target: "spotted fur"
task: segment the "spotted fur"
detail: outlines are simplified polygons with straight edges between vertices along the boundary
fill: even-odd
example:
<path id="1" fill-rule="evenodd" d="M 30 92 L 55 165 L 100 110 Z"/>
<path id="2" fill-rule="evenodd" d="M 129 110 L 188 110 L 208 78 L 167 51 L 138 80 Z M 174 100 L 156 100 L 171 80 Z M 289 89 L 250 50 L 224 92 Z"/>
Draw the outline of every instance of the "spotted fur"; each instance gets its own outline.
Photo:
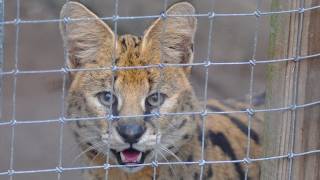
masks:
<path id="1" fill-rule="evenodd" d="M 200 112 L 202 105 L 197 100 L 188 78 L 190 66 L 177 67 L 177 66 L 163 67 L 154 66 L 150 68 L 134 69 L 119 69 L 114 71 L 110 69 L 90 71 L 74 71 L 70 72 L 71 84 L 68 92 L 67 107 L 67 113 L 70 118 L 101 117 L 111 114 L 115 117 L 121 116 L 123 118 L 83 120 L 70 123 L 76 139 L 86 154 L 86 161 L 91 165 L 101 165 L 105 163 L 109 145 L 110 150 L 109 164 L 118 164 L 116 156 L 112 151 L 118 151 L 129 146 L 119 134 L 116 128 L 124 123 L 134 123 L 147 129 L 137 143 L 129 145 L 143 152 L 151 152 L 145 156 L 144 163 L 150 163 L 155 159 L 154 155 L 157 151 L 157 162 L 200 162 L 202 155 L 206 162 L 217 161 L 221 163 L 213 164 L 207 163 L 202 166 L 198 163 L 183 165 L 159 165 L 156 169 L 156 178 L 160 180 L 176 179 L 181 180 L 210 179 L 244 179 L 247 167 L 249 179 L 258 179 L 260 170 L 258 164 L 232 163 L 222 162 L 232 160 L 240 160 L 246 157 L 248 134 L 247 124 L 248 116 L 244 114 L 208 114 L 204 116 L 188 114 L 178 115 L 146 116 L 151 113 L 155 113 L 159 110 L 161 114 L 188 112 Z M 157 65 L 161 63 L 178 64 L 193 63 L 193 44 L 197 21 L 196 17 L 186 16 L 170 16 L 163 19 L 159 18 L 147 29 L 143 37 L 128 35 L 117 37 L 108 26 L 84 6 L 75 2 L 67 2 L 61 11 L 61 18 L 82 19 L 60 24 L 61 32 L 68 55 L 68 67 L 72 69 L 82 68 L 104 68 L 113 66 L 122 67 Z M 154 170 L 150 165 L 143 168 L 133 170 L 129 167 L 117 168 L 109 168 L 108 173 L 108 179 L 149 180 L 153 178 Z M 260 140 L 258 128 L 254 122 L 250 135 L 250 157 L 258 157 L 260 150 Z M 194 14 L 194 7 L 185 1 L 174 5 L 165 13 L 169 15 L 182 15 Z M 165 93 L 165 101 L 157 108 L 151 108 L 146 105 L 146 98 L 151 94 L 157 92 Z M 234 110 L 229 106 L 216 100 L 208 100 L 207 111 L 218 112 Z M 117 100 L 111 107 L 99 102 L 98 94 L 105 91 L 112 92 Z M 104 169 L 92 169 L 85 172 L 87 179 L 94 180 L 104 180 L 106 173 Z"/>

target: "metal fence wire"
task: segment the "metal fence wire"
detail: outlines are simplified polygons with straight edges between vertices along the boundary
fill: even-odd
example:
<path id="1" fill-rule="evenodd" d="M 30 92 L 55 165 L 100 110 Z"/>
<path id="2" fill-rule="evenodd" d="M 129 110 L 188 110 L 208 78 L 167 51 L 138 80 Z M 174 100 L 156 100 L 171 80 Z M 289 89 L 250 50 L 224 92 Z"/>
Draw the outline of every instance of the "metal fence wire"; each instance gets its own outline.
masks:
<path id="1" fill-rule="evenodd" d="M 58 23 L 57 22 L 69 23 L 76 21 L 88 21 L 96 19 L 73 19 L 71 18 L 57 19 L 23 20 L 20 16 L 20 0 L 16 0 L 16 17 L 12 20 L 2 20 L 0 23 L 1 27 L 8 25 L 15 25 L 15 40 L 14 63 L 14 68 L 8 71 L 0 71 L 1 77 L 8 76 L 13 77 L 12 116 L 11 120 L 0 119 L 0 126 L 11 128 L 10 167 L 7 171 L 0 172 L 0 177 L 8 177 L 12 180 L 16 175 L 53 172 L 57 174 L 57 179 L 61 179 L 61 175 L 68 171 L 75 171 L 89 169 L 105 169 L 107 173 L 109 168 L 117 168 L 129 165 L 117 165 L 109 164 L 108 158 L 104 165 L 98 166 L 84 166 L 64 167 L 62 162 L 63 156 L 62 152 L 63 146 L 63 130 L 66 122 L 75 121 L 85 121 L 106 119 L 138 117 L 155 116 L 197 115 L 201 115 L 204 122 L 206 115 L 215 114 L 224 114 L 243 113 L 248 115 L 248 136 L 246 157 L 244 159 L 220 161 L 209 161 L 204 159 L 204 143 L 202 143 L 202 160 L 191 162 L 158 162 L 156 157 L 153 162 L 135 165 L 133 166 L 151 166 L 155 169 L 160 165 L 177 165 L 194 164 L 202 167 L 207 164 L 238 163 L 250 163 L 254 162 L 288 158 L 292 161 L 292 159 L 310 154 L 316 154 L 320 155 L 320 149 L 296 153 L 291 146 L 289 154 L 256 158 L 250 158 L 250 132 L 252 117 L 254 113 L 264 112 L 265 113 L 284 111 L 296 111 L 303 108 L 320 105 L 320 100 L 315 100 L 311 102 L 303 104 L 294 104 L 284 107 L 264 109 L 253 109 L 253 96 L 254 72 L 255 65 L 259 64 L 268 65 L 272 63 L 277 63 L 289 61 L 306 61 L 316 57 L 320 57 L 320 53 L 305 55 L 295 54 L 297 56 L 280 59 L 274 59 L 256 60 L 256 55 L 259 29 L 260 25 L 259 21 L 261 17 L 266 16 L 290 14 L 294 13 L 302 16 L 304 13 L 320 9 L 320 5 L 316 5 L 311 7 L 301 7 L 297 9 L 274 11 L 265 12 L 260 9 L 260 0 L 256 0 L 256 10 L 252 12 L 232 14 L 228 14 L 211 12 L 188 15 L 170 15 L 163 13 L 155 15 L 135 16 L 119 16 L 118 9 L 119 4 L 118 0 L 114 0 L 114 12 L 113 16 L 107 17 L 101 17 L 100 19 L 113 21 L 115 35 L 117 35 L 118 25 L 118 21 L 128 20 L 147 19 L 164 18 L 176 16 L 195 16 L 193 17 L 208 19 L 209 25 L 207 58 L 195 63 L 183 64 L 176 64 L 162 63 L 154 65 L 127 67 L 122 67 L 116 66 L 114 59 L 112 67 L 83 69 L 71 69 L 66 66 L 67 58 L 67 54 L 65 51 L 65 62 L 63 67 L 59 69 L 41 70 L 23 70 L 19 69 L 19 59 L 18 55 L 20 38 L 20 25 L 27 24 Z M 209 67 L 218 66 L 229 66 L 246 65 L 250 67 L 249 102 L 249 108 L 245 110 L 218 112 L 206 111 L 206 103 L 201 111 L 191 112 L 167 113 L 155 113 L 143 115 L 121 116 L 108 115 L 101 117 L 97 117 L 69 118 L 65 117 L 65 107 L 66 77 L 69 72 L 92 71 L 103 71 L 107 70 L 113 72 L 131 69 L 137 69 L 175 67 L 184 67 L 186 66 L 193 67 L 197 66 L 205 68 L 205 76 L 204 101 L 207 102 L 208 72 Z M 63 80 L 61 98 L 61 112 L 59 117 L 52 119 L 32 120 L 16 120 L 16 103 L 17 77 L 32 74 L 47 74 L 49 73 L 57 73 L 63 75 Z M 44 124 L 47 123 L 60 123 L 59 150 L 59 160 L 57 166 L 47 169 L 43 169 L 23 170 L 14 168 L 15 144 L 16 127 L 28 124 Z M 231 17 L 241 17 L 255 17 L 256 22 L 253 45 L 252 44 L 253 52 L 251 58 L 246 61 L 238 60 L 225 62 L 212 58 L 212 45 L 214 22 L 216 18 Z M 4 1 L 0 0 L 0 14 L 3 18 L 4 8 Z M 301 46 L 301 42 L 297 42 L 297 52 L 300 52 Z M 168 5 L 167 0 L 164 0 L 164 13 Z M 299 31 L 297 39 L 301 39 L 302 27 Z M 300 27 L 303 23 L 303 17 L 299 23 Z M 202 168 L 200 178 L 203 176 L 203 168 Z M 156 171 L 154 171 L 154 179 L 156 179 Z M 4 35 L 2 29 L 0 36 Z M 293 131 L 291 137 L 295 136 Z M 1 51 L 4 46 L 1 44 Z M 204 135 L 201 139 L 204 140 Z M 289 168 L 290 172 L 293 169 Z"/>

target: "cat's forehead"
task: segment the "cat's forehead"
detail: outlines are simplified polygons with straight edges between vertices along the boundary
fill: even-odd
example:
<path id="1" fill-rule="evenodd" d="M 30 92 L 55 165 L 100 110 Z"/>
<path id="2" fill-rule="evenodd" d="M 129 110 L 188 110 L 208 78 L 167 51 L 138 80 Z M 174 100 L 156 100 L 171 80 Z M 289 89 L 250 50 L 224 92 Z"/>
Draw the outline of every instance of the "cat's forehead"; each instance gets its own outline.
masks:
<path id="1" fill-rule="evenodd" d="M 131 35 L 124 35 L 119 38 L 117 47 L 118 49 L 118 56 L 116 59 L 116 66 L 120 67 L 120 69 L 117 72 L 117 77 L 122 79 L 125 81 L 132 83 L 136 82 L 138 83 L 149 79 L 155 76 L 155 71 L 150 68 L 143 67 L 151 64 L 151 60 L 149 60 L 147 55 L 142 53 L 141 46 L 142 42 L 140 37 L 135 36 Z M 131 67 L 129 68 L 124 68 L 121 69 L 121 67 Z"/>
<path id="2" fill-rule="evenodd" d="M 116 59 L 116 65 L 121 67 L 125 67 L 142 66 L 146 64 L 145 59 L 144 61 L 142 57 L 141 59 L 141 38 L 136 36 L 130 35 L 122 35 L 124 36 L 120 36 L 117 43 L 117 49 L 118 55 Z"/>

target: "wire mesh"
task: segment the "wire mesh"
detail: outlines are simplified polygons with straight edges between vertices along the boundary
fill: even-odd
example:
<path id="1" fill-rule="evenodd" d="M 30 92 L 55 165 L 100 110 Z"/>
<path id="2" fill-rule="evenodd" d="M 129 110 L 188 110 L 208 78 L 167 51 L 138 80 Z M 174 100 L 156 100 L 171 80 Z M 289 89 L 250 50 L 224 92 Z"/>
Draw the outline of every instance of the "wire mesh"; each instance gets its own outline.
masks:
<path id="1" fill-rule="evenodd" d="M 208 40 L 207 59 L 196 61 L 200 63 L 177 64 L 161 63 L 157 64 L 142 66 L 120 67 L 115 65 L 115 55 L 113 59 L 112 67 L 79 69 L 71 69 L 66 66 L 67 58 L 67 52 L 65 52 L 65 61 L 62 69 L 32 70 L 20 70 L 18 65 L 19 63 L 19 37 L 20 25 L 25 24 L 56 23 L 62 22 L 67 23 L 79 21 L 86 21 L 97 20 L 88 18 L 78 19 L 67 18 L 59 19 L 24 20 L 20 18 L 20 0 L 16 0 L 17 4 L 16 8 L 17 10 L 16 18 L 12 20 L 0 22 L 1 26 L 11 25 L 15 25 L 16 29 L 15 34 L 15 39 L 14 68 L 8 71 L 1 71 L 0 76 L 13 76 L 12 119 L 1 119 L 0 126 L 7 126 L 11 128 L 10 164 L 8 171 L 0 172 L 0 176 L 9 176 L 11 180 L 15 175 L 53 172 L 57 174 L 58 180 L 61 179 L 61 173 L 68 171 L 74 171 L 90 169 L 105 169 L 107 180 L 109 168 L 115 168 L 133 166 L 150 166 L 155 168 L 153 178 L 156 179 L 156 168 L 160 165 L 189 165 L 193 164 L 201 166 L 200 180 L 203 176 L 203 167 L 207 164 L 248 163 L 288 158 L 290 160 L 289 175 L 291 175 L 293 158 L 313 154 L 320 154 L 320 149 L 297 153 L 293 151 L 294 139 L 294 119 L 293 121 L 290 148 L 289 154 L 257 158 L 250 158 L 250 132 L 253 113 L 267 113 L 281 111 L 291 111 L 295 113 L 300 109 L 320 105 L 320 100 L 314 100 L 313 102 L 302 104 L 297 104 L 297 84 L 298 74 L 296 69 L 295 80 L 295 89 L 292 90 L 295 97 L 294 104 L 284 107 L 257 109 L 253 108 L 253 90 L 255 65 L 260 64 L 267 65 L 273 63 L 278 63 L 292 61 L 296 63 L 297 69 L 300 62 L 309 60 L 316 57 L 320 57 L 320 53 L 305 55 L 301 55 L 301 42 L 303 18 L 304 13 L 311 11 L 320 9 L 320 5 L 309 7 L 304 7 L 302 2 L 300 8 L 288 10 L 264 12 L 259 9 L 260 0 L 256 0 L 256 9 L 254 12 L 230 14 L 218 13 L 212 12 L 188 15 L 171 15 L 165 14 L 138 16 L 119 16 L 118 11 L 118 1 L 114 0 L 114 15 L 110 17 L 100 17 L 101 20 L 112 20 L 114 23 L 114 31 L 117 35 L 117 23 L 123 20 L 152 19 L 165 17 L 186 16 L 191 16 L 199 18 L 207 18 L 210 24 L 209 27 Z M 202 131 L 201 160 L 194 162 L 157 162 L 157 155 L 153 162 L 133 165 L 117 165 L 109 164 L 108 158 L 104 165 L 96 166 L 86 166 L 64 167 L 62 162 L 63 136 L 64 123 L 72 121 L 94 121 L 103 119 L 118 118 L 146 117 L 151 116 L 175 116 L 178 115 L 201 115 L 202 119 Z M 70 72 L 93 71 L 124 71 L 134 69 L 159 68 L 160 70 L 167 67 L 195 67 L 197 66 L 205 68 L 204 106 L 202 110 L 193 112 L 163 113 L 158 112 L 152 114 L 125 116 L 106 115 L 101 117 L 94 117 L 72 118 L 65 117 L 66 74 Z M 60 116 L 53 119 L 42 119 L 36 120 L 32 119 L 16 120 L 16 99 L 17 77 L 32 74 L 48 74 L 55 73 L 62 74 L 63 78 L 63 82 L 61 92 L 61 105 Z M 46 169 L 22 170 L 14 168 L 15 127 L 30 124 L 42 124 L 59 122 L 59 156 L 57 166 L 52 168 Z M 204 156 L 204 135 L 206 116 L 212 114 L 238 114 L 236 113 L 248 114 L 248 136 L 246 156 L 244 159 L 223 161 L 216 161 L 206 160 Z M 208 73 L 209 67 L 220 66 L 236 66 L 243 65 L 250 66 L 249 105 L 248 109 L 236 111 L 226 111 L 220 112 L 208 111 L 206 106 L 207 100 Z M 255 17 L 256 21 L 255 32 L 253 36 L 253 51 L 252 58 L 245 61 L 241 60 L 237 61 L 227 62 L 213 58 L 212 45 L 214 22 L 215 18 L 232 17 L 241 17 Z M 299 30 L 297 38 L 297 51 L 295 56 L 282 59 L 274 59 L 256 60 L 256 56 L 259 27 L 259 19 L 263 16 L 280 15 L 294 13 L 299 15 Z M 164 0 L 164 12 L 167 8 L 168 2 Z M 245 179 L 247 179 L 249 168 L 246 168 L 246 174 Z"/>

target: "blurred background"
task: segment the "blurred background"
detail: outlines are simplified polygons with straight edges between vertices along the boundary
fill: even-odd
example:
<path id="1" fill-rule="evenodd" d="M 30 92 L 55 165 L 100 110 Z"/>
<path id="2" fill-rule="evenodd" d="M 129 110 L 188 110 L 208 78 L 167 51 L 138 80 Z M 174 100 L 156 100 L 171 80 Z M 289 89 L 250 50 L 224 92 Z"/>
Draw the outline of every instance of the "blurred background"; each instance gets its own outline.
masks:
<path id="1" fill-rule="evenodd" d="M 261 16 L 258 21 L 255 16 L 237 16 L 235 17 L 216 17 L 213 22 L 211 57 L 214 62 L 223 62 L 246 61 L 252 59 L 254 48 L 254 36 L 258 27 L 256 61 L 268 59 L 268 42 L 270 27 L 270 16 Z M 57 119 L 61 113 L 62 75 L 58 73 L 20 75 L 17 79 L 16 106 L 16 120 L 34 120 Z M 13 166 L 15 170 L 30 170 L 55 168 L 58 164 L 59 158 L 59 139 L 60 125 L 56 123 L 43 123 L 41 124 L 18 125 L 15 129 L 15 137 Z M 20 24 L 18 50 L 18 66 L 20 70 L 38 70 L 61 69 L 64 61 L 62 41 L 59 32 L 58 23 Z M 250 76 L 250 65 L 236 65 L 226 66 L 211 66 L 209 70 L 208 97 L 223 100 L 232 99 L 247 101 L 249 92 Z M 20 9 L 20 18 L 24 20 L 34 20 L 55 19 L 59 18 L 59 11 L 66 0 L 21 0 Z M 206 13 L 214 11 L 216 13 L 253 13 L 257 7 L 256 0 L 189 0 L 196 7 L 197 13 Z M 164 11 L 164 2 L 159 0 L 119 0 L 119 16 L 130 16 L 157 15 Z M 208 49 L 209 19 L 201 16 L 198 20 L 198 28 L 195 40 L 195 62 L 201 62 L 207 59 Z M 81 166 L 81 160 L 77 159 L 79 151 L 67 126 L 65 127 L 63 137 L 63 167 Z M 5 25 L 4 62 L 3 72 L 13 70 L 15 55 L 15 25 Z M 11 130 L 10 126 L 0 126 L 0 172 L 8 171 L 10 164 L 10 148 Z M 9 76 L 3 76 L 3 91 L 1 108 L 2 112 L 1 121 L 10 121 L 12 117 L 12 92 L 13 78 Z M 154 19 L 137 19 L 135 20 L 123 20 L 118 22 L 118 34 L 132 34 L 141 36 Z M 101 17 L 114 15 L 114 0 L 81 0 L 81 2 Z M 204 67 L 195 67 L 190 77 L 199 99 L 203 99 L 204 93 Z M 256 65 L 254 73 L 254 94 L 260 94 L 265 91 L 266 65 Z M 56 173 L 37 173 L 35 174 L 15 175 L 14 180 L 52 180 L 57 179 Z M 5 0 L 5 21 L 16 19 L 17 5 L 15 0 Z M 81 178 L 79 170 L 63 173 L 62 179 L 77 180 Z M 259 11 L 269 11 L 271 6 L 270 0 L 265 0 L 260 3 Z M 0 180 L 8 180 L 8 176 L 0 176 Z M 178 1 L 168 0 L 168 6 Z M 112 22 L 107 22 L 112 27 Z"/>

